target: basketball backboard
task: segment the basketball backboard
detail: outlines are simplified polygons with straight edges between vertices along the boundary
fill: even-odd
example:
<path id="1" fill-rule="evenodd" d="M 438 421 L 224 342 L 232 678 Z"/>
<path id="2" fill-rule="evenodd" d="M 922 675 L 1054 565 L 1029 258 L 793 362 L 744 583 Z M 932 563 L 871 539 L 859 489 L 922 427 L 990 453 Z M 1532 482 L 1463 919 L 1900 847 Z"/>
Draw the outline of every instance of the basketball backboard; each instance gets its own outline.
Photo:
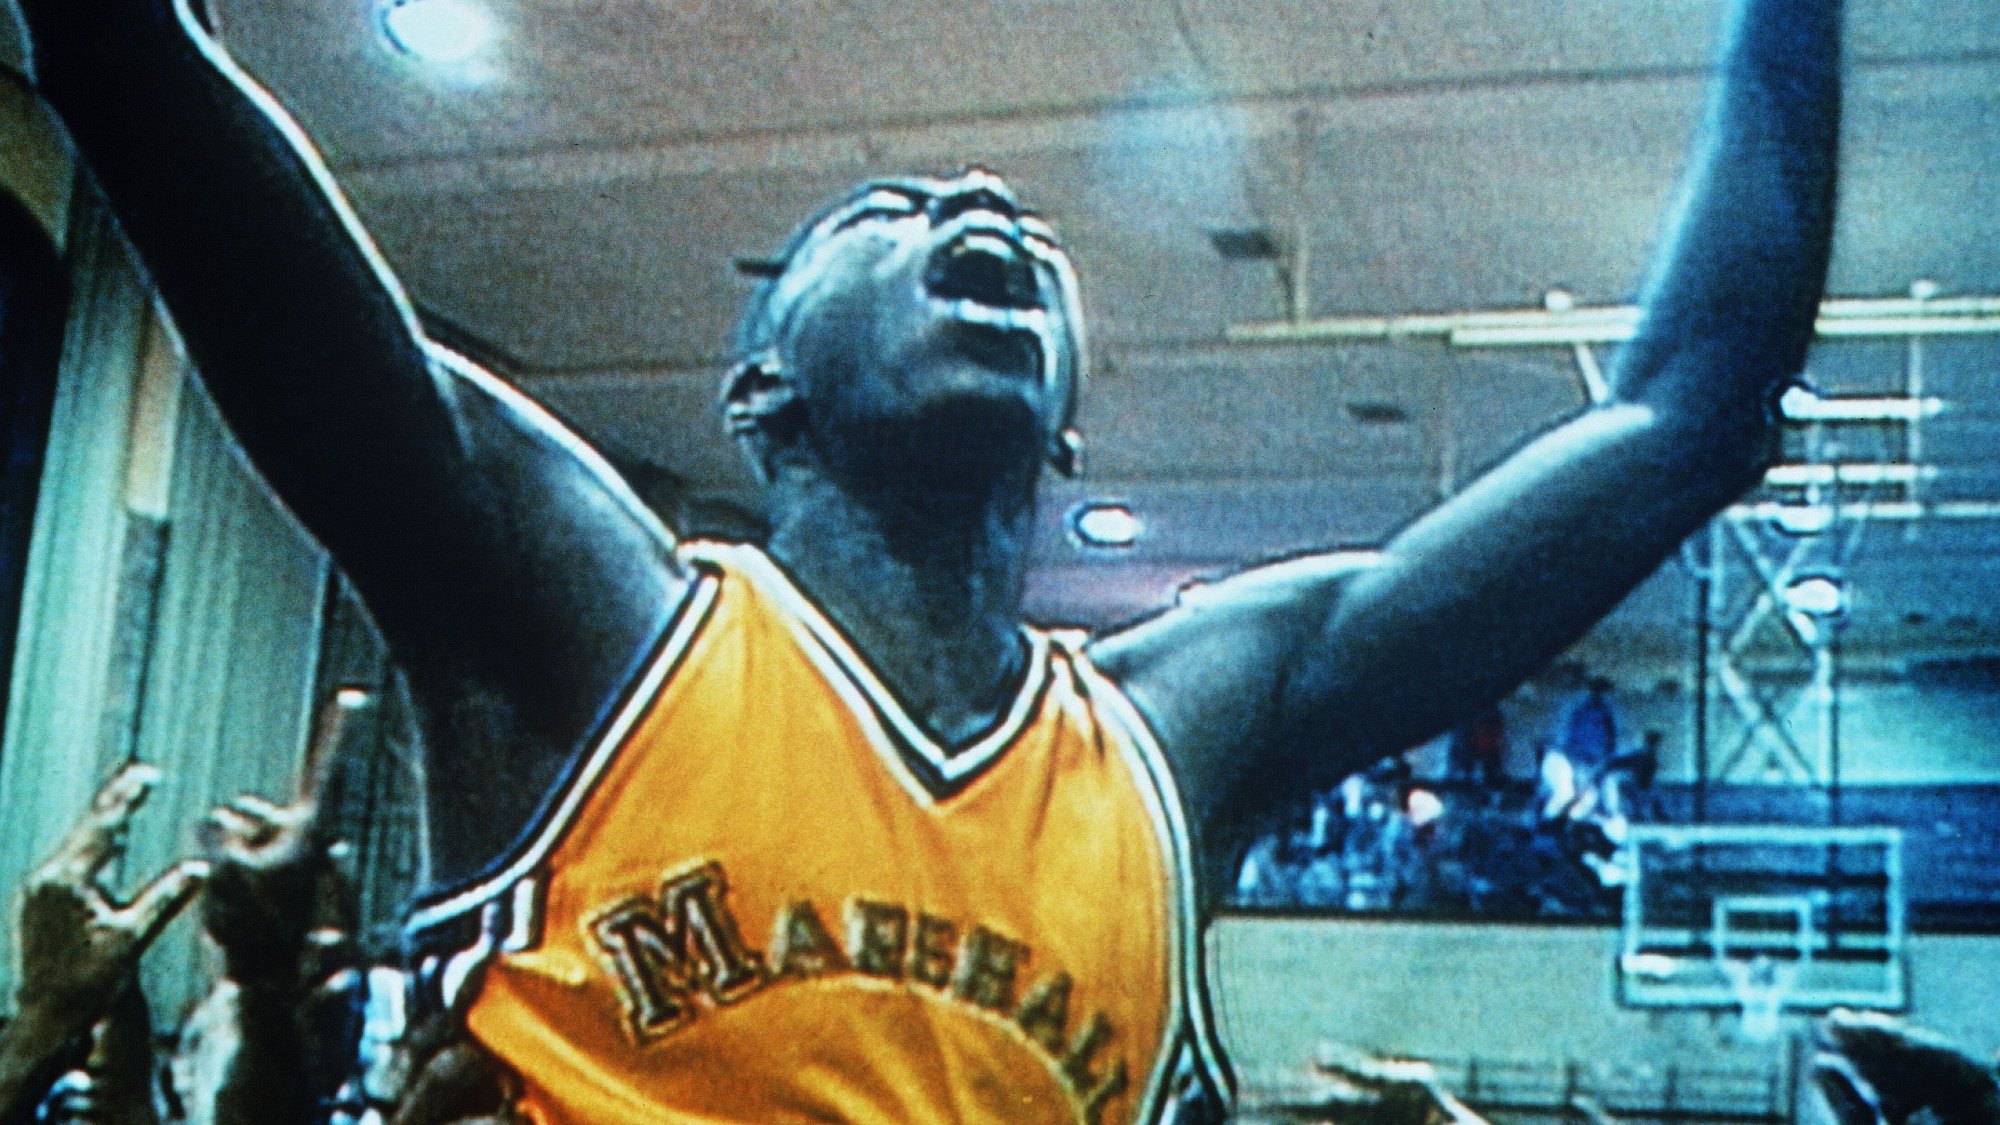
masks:
<path id="1" fill-rule="evenodd" d="M 1632 877 L 1626 887 L 1617 976 L 1622 1004 L 1660 1008 L 1733 1008 L 1744 1012 L 1745 1033 L 1756 1039 L 1774 1035 L 1780 1010 L 1818 1011 L 1838 1006 L 1897 1011 L 1906 1006 L 1905 921 L 1899 829 L 1729 825 L 1677 826 L 1634 826 L 1630 839 Z"/>

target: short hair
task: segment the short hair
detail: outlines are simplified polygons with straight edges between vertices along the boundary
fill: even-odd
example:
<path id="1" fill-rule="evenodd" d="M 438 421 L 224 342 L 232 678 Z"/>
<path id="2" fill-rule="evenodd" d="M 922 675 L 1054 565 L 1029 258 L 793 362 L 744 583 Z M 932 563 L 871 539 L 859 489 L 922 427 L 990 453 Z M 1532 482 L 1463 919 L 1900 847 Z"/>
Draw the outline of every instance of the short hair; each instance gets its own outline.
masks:
<path id="1" fill-rule="evenodd" d="M 775 301 L 778 285 L 803 250 L 825 232 L 829 221 L 858 207 L 872 192 L 887 191 L 919 198 L 935 196 L 952 181 L 920 176 L 870 178 L 820 207 L 792 230 L 775 254 L 764 258 L 739 258 L 733 263 L 738 271 L 757 280 L 731 333 L 730 364 L 721 390 L 724 397 L 746 367 L 764 362 L 775 340 Z M 1056 274 L 1057 308 L 1052 311 L 1061 317 L 1061 335 L 1055 346 L 1054 369 L 1047 376 L 1062 385 L 1065 401 L 1056 434 L 1052 437 L 1051 458 L 1065 475 L 1074 475 L 1080 463 L 1081 447 L 1073 426 L 1080 388 L 1087 369 L 1087 347 L 1075 272 L 1066 252 L 1054 240 L 1048 224 L 1037 216 L 1034 221 L 1048 250 L 1036 254 Z"/>
<path id="2" fill-rule="evenodd" d="M 934 194 L 935 182 L 922 177 L 904 176 L 869 179 L 823 204 L 790 232 L 777 251 L 768 257 L 738 257 L 733 264 L 738 272 L 756 281 L 731 334 L 730 357 L 732 366 L 748 361 L 770 345 L 770 322 L 777 285 L 802 250 L 811 242 L 828 220 L 881 189 L 919 194 Z"/>

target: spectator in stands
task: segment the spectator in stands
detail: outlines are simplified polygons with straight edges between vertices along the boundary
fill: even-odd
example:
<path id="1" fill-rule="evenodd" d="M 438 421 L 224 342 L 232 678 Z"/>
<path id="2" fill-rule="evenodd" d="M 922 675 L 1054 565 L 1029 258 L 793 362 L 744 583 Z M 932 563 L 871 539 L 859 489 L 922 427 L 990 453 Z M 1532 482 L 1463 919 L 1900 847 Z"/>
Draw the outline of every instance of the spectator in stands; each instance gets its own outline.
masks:
<path id="1" fill-rule="evenodd" d="M 1648 729 L 1643 733 L 1641 746 L 1630 755 L 1630 761 L 1627 768 L 1634 783 L 1640 790 L 1650 790 L 1656 778 L 1660 763 L 1664 736 L 1659 729 Z"/>
<path id="2" fill-rule="evenodd" d="M 1543 822 L 1566 819 L 1578 803 L 1579 789 L 1576 769 L 1567 755 L 1552 745 L 1544 744 L 1541 749 L 1537 774 L 1536 808 L 1538 820 Z"/>
<path id="3" fill-rule="evenodd" d="M 1283 862 L 1284 832 L 1280 830 L 1259 835 L 1249 847 L 1239 869 L 1235 896 L 1240 906 L 1281 906 L 1292 905 L 1291 883 Z"/>
<path id="4" fill-rule="evenodd" d="M 1236 892 L 1237 903 L 1244 906 L 1295 907 L 1309 903 L 1301 881 L 1324 848 L 1325 833 L 1336 831 L 1331 823 L 1311 808 L 1287 810 L 1271 814 L 1266 818 L 1267 830 L 1256 834 L 1241 864 Z"/>
<path id="5" fill-rule="evenodd" d="M 1448 772 L 1452 780 L 1470 782 L 1483 789 L 1491 789 L 1505 778 L 1506 727 L 1504 717 L 1497 705 L 1488 707 L 1472 719 L 1453 730 L 1448 744 Z"/>
<path id="6" fill-rule="evenodd" d="M 1337 788 L 1313 793 L 1309 808 L 1308 847 L 1316 854 L 1337 850 L 1344 820 L 1339 811 L 1339 793 Z"/>
<path id="7" fill-rule="evenodd" d="M 143 887 L 128 904 L 119 903 L 98 883 L 102 873 L 122 853 L 128 823 L 160 775 L 152 767 L 132 762 L 117 772 L 97 794 L 91 806 L 53 854 L 29 876 L 15 907 L 15 1013 L 0 1036 L 0 1123 L 25 1122 L 66 1065 L 80 1056 L 86 1035 L 110 1013 L 121 994 L 130 990 L 136 965 L 146 948 L 193 897 L 207 871 L 200 861 L 178 861 Z M 97 1057 L 108 1070 L 93 1091 L 101 1121 L 144 1121 L 151 1108 L 145 1081 L 132 1090 L 129 1045 L 134 1023 L 142 1042 L 147 1032 L 142 1005 L 135 1018 L 131 999 L 120 1009 L 122 1021 L 99 1029 Z"/>
<path id="8" fill-rule="evenodd" d="M 1411 828 L 1406 810 L 1414 772 L 1406 759 L 1399 755 L 1386 759 L 1350 780 L 1342 792 L 1352 810 L 1343 839 L 1342 869 L 1346 908 L 1353 910 L 1380 910 L 1395 907 L 1408 876 L 1413 853 Z"/>
<path id="9" fill-rule="evenodd" d="M 1645 731 L 1640 746 L 1613 758 L 1604 771 L 1599 785 L 1603 807 L 1608 815 L 1623 820 L 1640 820 L 1650 818 L 1651 788 L 1658 772 L 1663 735 L 1657 729 Z"/>
<path id="10" fill-rule="evenodd" d="M 1584 693 L 1571 707 L 1565 717 L 1559 746 L 1562 753 L 1579 773 L 1586 774 L 1600 768 L 1615 755 L 1617 744 L 1617 725 L 1611 700 L 1612 682 L 1600 676 L 1592 676 L 1586 682 Z"/>
<path id="11" fill-rule="evenodd" d="M 1338 907 L 1344 903 L 1346 892 L 1346 881 L 1342 852 L 1335 846 L 1308 849 L 1301 855 L 1293 883 L 1297 904 L 1302 907 Z"/>

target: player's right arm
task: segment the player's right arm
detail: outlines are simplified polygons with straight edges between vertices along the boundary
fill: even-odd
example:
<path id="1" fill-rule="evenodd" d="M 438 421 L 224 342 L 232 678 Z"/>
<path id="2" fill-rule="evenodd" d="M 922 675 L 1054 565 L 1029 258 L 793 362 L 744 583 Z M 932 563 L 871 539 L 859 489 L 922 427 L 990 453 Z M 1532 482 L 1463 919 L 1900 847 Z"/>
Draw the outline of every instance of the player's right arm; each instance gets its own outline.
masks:
<path id="1" fill-rule="evenodd" d="M 536 790 L 555 759 L 585 738 L 658 634 L 685 586 L 668 535 L 604 465 L 554 419 L 471 365 L 445 362 L 423 337 L 408 302 L 300 130 L 174 0 L 22 0 L 37 87 L 61 116 L 164 298 L 208 389 L 240 444 L 272 488 L 352 578 L 412 681 L 438 770 Z M 488 791 L 486 808 L 439 855 L 446 878 L 510 840 L 525 810 L 507 810 L 505 794 Z"/>

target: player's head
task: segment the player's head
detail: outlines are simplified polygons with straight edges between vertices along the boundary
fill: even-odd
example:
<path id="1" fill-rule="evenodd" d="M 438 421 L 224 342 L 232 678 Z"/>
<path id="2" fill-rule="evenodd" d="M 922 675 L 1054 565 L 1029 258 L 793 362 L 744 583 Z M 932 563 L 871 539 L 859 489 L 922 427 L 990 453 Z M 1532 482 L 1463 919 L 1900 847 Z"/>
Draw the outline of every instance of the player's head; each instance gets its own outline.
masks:
<path id="1" fill-rule="evenodd" d="M 1035 465 L 1045 461 L 1072 475 L 1081 452 L 1072 417 L 1086 359 L 1075 273 L 1049 224 L 1021 208 L 999 176 L 975 168 L 958 177 L 870 180 L 802 223 L 772 259 L 738 264 L 759 278 L 732 341 L 735 363 L 723 389 L 727 423 L 766 480 L 785 458 L 841 459 L 843 444 L 868 452 L 890 447 L 977 468 L 981 457 Z"/>

